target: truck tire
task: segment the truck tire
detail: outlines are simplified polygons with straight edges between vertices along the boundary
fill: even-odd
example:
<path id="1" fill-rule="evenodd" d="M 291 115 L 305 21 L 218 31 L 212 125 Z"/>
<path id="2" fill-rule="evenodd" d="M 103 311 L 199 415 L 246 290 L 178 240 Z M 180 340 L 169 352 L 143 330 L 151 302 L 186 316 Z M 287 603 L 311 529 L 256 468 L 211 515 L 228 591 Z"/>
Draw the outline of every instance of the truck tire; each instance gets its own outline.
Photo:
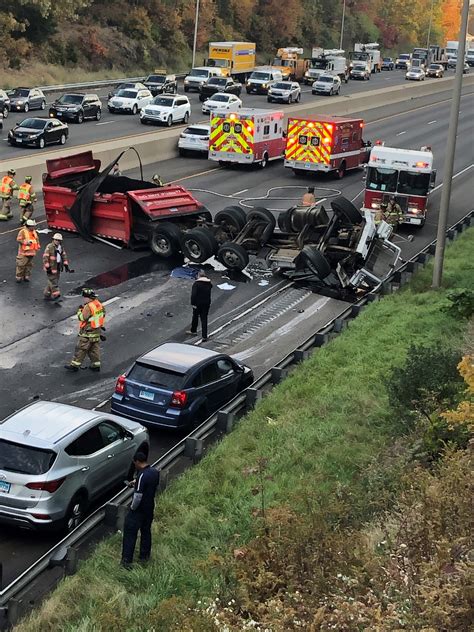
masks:
<path id="1" fill-rule="evenodd" d="M 232 230 L 231 232 L 238 234 L 243 228 L 247 222 L 247 218 L 245 213 L 242 208 L 235 206 L 230 206 L 225 208 L 217 213 L 214 219 L 214 224 L 221 224 L 228 225 Z"/>
<path id="2" fill-rule="evenodd" d="M 231 242 L 227 242 L 220 247 L 217 254 L 217 258 L 226 268 L 241 271 L 249 264 L 249 257 L 248 253 L 242 245 Z"/>
<path id="3" fill-rule="evenodd" d="M 149 246 L 152 252 L 156 255 L 165 258 L 169 258 L 178 253 L 181 247 L 181 231 L 178 226 L 170 222 L 160 222 L 152 231 L 149 238 Z"/>
<path id="4" fill-rule="evenodd" d="M 269 241 L 273 234 L 276 224 L 275 218 L 271 212 L 264 208 L 257 207 L 251 211 L 248 215 L 248 221 L 253 221 L 257 220 L 263 223 L 263 221 L 266 225 L 261 234 L 260 239 L 260 244 L 263 245 Z"/>
<path id="5" fill-rule="evenodd" d="M 214 244 L 208 230 L 196 228 L 183 234 L 181 242 L 181 248 L 184 256 L 194 263 L 202 263 L 211 257 L 214 253 L 217 242 Z"/>
<path id="6" fill-rule="evenodd" d="M 291 211 L 294 209 L 289 209 L 278 214 L 277 223 L 280 230 L 285 233 L 290 233 L 294 232 L 292 228 L 291 221 Z"/>
<path id="7" fill-rule="evenodd" d="M 338 217 L 346 223 L 351 225 L 360 224 L 363 219 L 361 212 L 356 208 L 354 204 L 344 197 L 340 196 L 331 201 L 331 206 L 333 210 L 337 217 Z"/>
<path id="8" fill-rule="evenodd" d="M 336 172 L 337 177 L 338 179 L 342 179 L 345 175 L 346 171 L 346 164 L 344 160 L 340 165 Z"/>
<path id="9" fill-rule="evenodd" d="M 301 259 L 306 267 L 321 280 L 325 279 L 331 273 L 331 268 L 326 258 L 316 247 L 307 245 L 303 247 L 300 255 Z"/>
<path id="10" fill-rule="evenodd" d="M 268 163 L 268 154 L 269 153 L 265 152 L 264 153 L 261 160 L 259 165 L 261 169 L 267 168 L 266 167 Z"/>

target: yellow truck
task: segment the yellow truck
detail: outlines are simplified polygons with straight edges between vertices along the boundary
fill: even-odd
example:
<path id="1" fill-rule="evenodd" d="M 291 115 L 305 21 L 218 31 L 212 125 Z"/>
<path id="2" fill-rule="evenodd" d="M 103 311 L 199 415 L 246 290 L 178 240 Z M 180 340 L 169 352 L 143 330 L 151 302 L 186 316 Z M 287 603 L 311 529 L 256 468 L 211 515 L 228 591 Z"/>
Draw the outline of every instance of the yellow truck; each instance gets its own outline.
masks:
<path id="1" fill-rule="evenodd" d="M 209 57 L 205 65 L 209 67 L 217 67 L 221 69 L 223 75 L 236 77 L 245 80 L 250 73 L 254 70 L 256 62 L 256 47 L 255 43 L 231 41 L 229 42 L 209 42 Z"/>
<path id="2" fill-rule="evenodd" d="M 276 55 L 271 64 L 272 67 L 281 71 L 283 76 L 283 80 L 288 80 L 299 81 L 303 79 L 309 67 L 309 60 L 301 57 L 304 51 L 303 48 L 293 47 L 286 47 L 284 48 L 279 48 Z"/>

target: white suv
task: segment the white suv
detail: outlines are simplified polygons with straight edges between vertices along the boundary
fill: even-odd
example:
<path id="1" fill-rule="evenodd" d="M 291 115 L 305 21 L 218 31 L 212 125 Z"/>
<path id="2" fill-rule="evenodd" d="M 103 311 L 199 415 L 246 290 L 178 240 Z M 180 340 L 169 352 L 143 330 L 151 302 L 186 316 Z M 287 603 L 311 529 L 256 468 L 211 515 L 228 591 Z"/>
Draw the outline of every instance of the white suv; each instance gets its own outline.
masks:
<path id="1" fill-rule="evenodd" d="M 151 102 L 153 98 L 151 92 L 147 89 L 124 89 L 119 91 L 116 95 L 110 98 L 108 102 L 108 108 L 110 113 L 119 112 L 130 112 L 135 115 L 144 108 L 147 104 Z"/>
<path id="2" fill-rule="evenodd" d="M 169 126 L 176 122 L 181 121 L 187 123 L 191 113 L 191 106 L 188 97 L 179 95 L 171 96 L 160 95 L 155 97 L 151 103 L 145 107 L 140 114 L 140 121 L 142 124 L 153 123 L 165 124 Z"/>
<path id="3" fill-rule="evenodd" d="M 341 79 L 336 74 L 336 76 L 328 74 L 323 74 L 312 84 L 312 94 L 325 94 L 330 96 L 334 94 L 338 95 L 340 91 L 341 87 Z"/>

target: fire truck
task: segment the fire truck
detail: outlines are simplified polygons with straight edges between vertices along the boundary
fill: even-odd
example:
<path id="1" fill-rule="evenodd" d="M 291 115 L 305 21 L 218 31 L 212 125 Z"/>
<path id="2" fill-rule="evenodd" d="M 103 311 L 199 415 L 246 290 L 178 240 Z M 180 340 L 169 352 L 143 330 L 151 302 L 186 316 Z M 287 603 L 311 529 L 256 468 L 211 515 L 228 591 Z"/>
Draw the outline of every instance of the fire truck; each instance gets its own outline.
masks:
<path id="1" fill-rule="evenodd" d="M 296 173 L 303 171 L 310 171 L 335 172 L 339 178 L 343 177 L 348 170 L 360 167 L 367 162 L 370 144 L 365 142 L 362 137 L 364 125 L 363 119 L 357 118 L 335 117 L 321 116 L 317 119 L 300 119 L 290 118 L 288 122 L 285 157 L 285 166 L 292 169 Z"/>
<path id="2" fill-rule="evenodd" d="M 284 158 L 285 142 L 283 124 L 283 112 L 263 109 L 244 108 L 236 112 L 212 112 L 211 117 L 211 127 L 209 145 L 209 159 L 216 161 L 222 166 L 227 166 L 231 164 L 258 164 L 261 168 L 265 168 L 269 161 Z"/>
<path id="3" fill-rule="evenodd" d="M 372 212 L 377 216 L 380 212 L 381 204 L 388 201 L 393 196 L 402 209 L 403 215 L 402 223 L 421 226 L 425 223 L 426 217 L 428 196 L 431 189 L 435 186 L 436 172 L 433 168 L 433 155 L 430 147 L 426 146 L 418 150 L 411 150 L 399 148 L 387 147 L 381 141 L 377 141 L 370 153 L 367 169 L 363 211 L 368 210 Z"/>

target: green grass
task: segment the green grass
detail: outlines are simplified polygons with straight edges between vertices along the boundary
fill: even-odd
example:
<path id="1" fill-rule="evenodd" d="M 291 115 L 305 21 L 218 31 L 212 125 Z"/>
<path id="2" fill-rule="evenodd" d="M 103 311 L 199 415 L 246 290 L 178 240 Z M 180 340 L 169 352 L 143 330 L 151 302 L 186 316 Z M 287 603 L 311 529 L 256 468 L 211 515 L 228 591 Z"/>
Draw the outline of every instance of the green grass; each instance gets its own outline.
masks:
<path id="1" fill-rule="evenodd" d="M 440 309 L 445 299 L 446 287 L 473 287 L 472 269 L 474 229 L 470 229 L 446 250 L 445 289 L 430 291 L 432 266 L 417 274 L 410 286 L 369 306 L 344 332 L 298 368 L 244 419 L 230 436 L 216 446 L 201 463 L 176 480 L 158 500 L 155 517 L 153 562 L 146 570 L 138 568 L 128 573 L 119 569 L 120 536 L 116 535 L 101 544 L 92 558 L 83 563 L 77 575 L 64 581 L 39 610 L 17 627 L 18 631 L 66 631 L 147 630 L 156 624 L 156 630 L 165 630 L 160 602 L 173 596 L 182 596 L 197 600 L 225 593 L 226 582 L 232 581 L 212 559 L 217 556 L 225 556 L 254 537 L 259 523 L 252 515 L 259 497 L 252 494 L 256 477 L 244 475 L 244 470 L 263 457 L 268 460 L 265 474 L 272 477 L 264 483 L 268 505 L 281 506 L 288 502 L 296 509 L 304 497 L 325 498 L 341 485 L 354 494 L 354 512 L 369 512 L 359 484 L 361 475 L 402 431 L 388 404 L 383 380 L 392 367 L 403 365 L 407 349 L 412 344 L 432 345 L 442 339 L 444 345 L 458 347 L 465 327 Z"/>

